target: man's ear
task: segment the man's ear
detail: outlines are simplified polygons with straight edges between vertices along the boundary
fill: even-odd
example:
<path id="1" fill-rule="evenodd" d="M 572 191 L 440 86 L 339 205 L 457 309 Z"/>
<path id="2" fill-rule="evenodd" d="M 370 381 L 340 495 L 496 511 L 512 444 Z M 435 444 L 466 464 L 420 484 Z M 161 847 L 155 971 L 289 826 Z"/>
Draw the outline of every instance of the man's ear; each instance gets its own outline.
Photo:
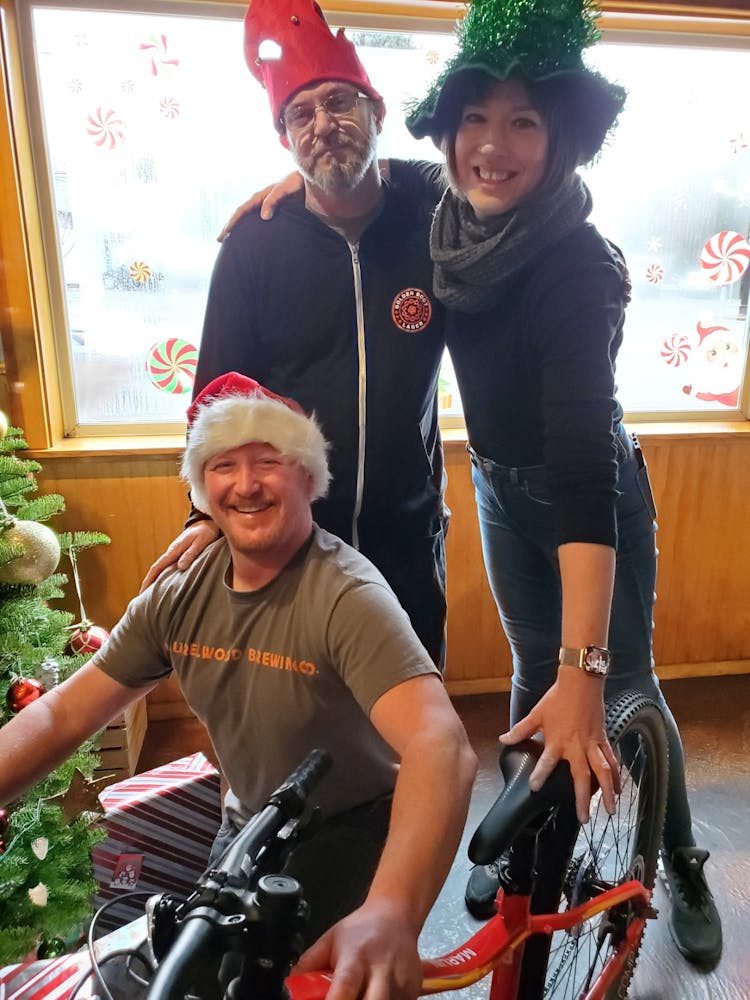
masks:
<path id="1" fill-rule="evenodd" d="M 385 103 L 382 101 L 377 102 L 375 108 L 375 115 L 376 129 L 377 135 L 381 133 L 386 112 Z"/>
<path id="2" fill-rule="evenodd" d="M 280 142 L 285 149 L 289 150 L 290 148 L 288 138 L 285 132 L 281 133 L 282 132 L 278 133 Z"/>

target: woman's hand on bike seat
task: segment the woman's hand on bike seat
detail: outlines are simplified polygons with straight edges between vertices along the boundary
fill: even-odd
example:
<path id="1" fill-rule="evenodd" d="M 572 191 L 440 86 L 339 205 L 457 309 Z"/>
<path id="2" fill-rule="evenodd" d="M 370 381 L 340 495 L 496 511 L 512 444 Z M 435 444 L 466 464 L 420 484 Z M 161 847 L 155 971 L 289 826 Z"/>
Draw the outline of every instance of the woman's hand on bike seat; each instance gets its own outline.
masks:
<path id="1" fill-rule="evenodd" d="M 529 780 L 529 786 L 536 791 L 543 785 L 560 760 L 568 760 L 575 790 L 576 812 L 581 823 L 587 822 L 589 815 L 589 803 L 596 786 L 592 784 L 592 774 L 600 788 L 605 809 L 612 815 L 615 810 L 615 797 L 619 790 L 619 771 L 606 734 L 604 718 L 603 683 L 600 679 L 586 675 L 574 667 L 561 667 L 556 681 L 527 716 L 498 738 L 504 745 L 513 745 L 540 732 L 544 735 L 545 748 Z"/>
<path id="2" fill-rule="evenodd" d="M 422 968 L 417 949 L 417 936 L 413 924 L 383 904 L 366 902 L 362 907 L 337 923 L 304 953 L 292 971 L 296 974 L 323 969 L 332 969 L 332 980 L 326 1000 L 414 1000 L 419 995 L 422 982 Z"/>

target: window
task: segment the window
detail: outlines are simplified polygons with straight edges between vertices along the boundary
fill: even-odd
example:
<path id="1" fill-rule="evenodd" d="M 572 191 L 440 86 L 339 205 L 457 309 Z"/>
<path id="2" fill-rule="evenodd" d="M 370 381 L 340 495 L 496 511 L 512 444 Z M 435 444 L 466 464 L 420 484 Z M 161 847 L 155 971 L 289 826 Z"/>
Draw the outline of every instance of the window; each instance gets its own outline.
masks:
<path id="1" fill-rule="evenodd" d="M 66 426 L 68 433 L 149 431 L 182 424 L 191 388 L 210 273 L 218 247 L 214 238 L 233 208 L 259 187 L 287 172 L 292 162 L 276 137 L 263 91 L 248 73 L 242 55 L 242 9 L 202 3 L 182 12 L 136 13 L 20 1 L 30 120 L 36 123 L 36 170 L 49 178 L 47 265 L 51 276 Z M 747 300 L 750 277 L 750 125 L 746 101 L 747 51 L 712 45 L 698 34 L 669 43 L 644 36 L 603 42 L 591 54 L 600 70 L 628 87 L 630 99 L 612 143 L 586 176 L 594 196 L 594 223 L 625 252 L 634 290 L 618 367 L 619 398 L 630 413 L 737 415 L 748 350 Z M 384 93 L 388 110 L 380 146 L 382 156 L 438 158 L 429 141 L 414 142 L 403 127 L 402 101 L 421 94 L 453 48 L 452 29 L 399 32 L 381 30 L 373 14 L 371 26 L 349 30 L 375 83 Z M 461 413 L 449 361 L 441 381 L 441 404 L 446 413 Z"/>

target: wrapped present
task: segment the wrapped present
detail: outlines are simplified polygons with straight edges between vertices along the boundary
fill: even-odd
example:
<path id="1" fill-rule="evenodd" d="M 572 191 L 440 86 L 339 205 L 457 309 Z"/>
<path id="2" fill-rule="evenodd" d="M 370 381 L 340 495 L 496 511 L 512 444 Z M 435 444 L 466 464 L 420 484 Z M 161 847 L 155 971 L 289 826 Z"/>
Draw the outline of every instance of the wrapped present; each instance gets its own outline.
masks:
<path id="1" fill-rule="evenodd" d="M 6 1000 L 66 1000 L 75 992 L 76 1000 L 100 998 L 103 993 L 94 976 L 88 948 L 73 953 L 45 960 L 29 960 L 0 969 L 0 996 Z M 119 997 L 125 996 L 132 1000 L 140 993 L 134 980 L 127 978 L 123 959 L 116 968 L 107 957 L 118 958 L 124 951 L 134 950 L 141 946 L 146 936 L 146 918 L 142 917 L 94 943 L 95 955 L 107 985 L 114 988 L 113 995 Z"/>
<path id="2" fill-rule="evenodd" d="M 94 872 L 99 888 L 94 904 L 96 909 L 130 891 L 171 892 L 184 897 L 191 891 L 198 876 L 204 871 L 212 843 L 221 821 L 219 774 L 202 753 L 198 753 L 109 786 L 100 795 L 108 838 L 93 849 Z M 143 913 L 143 900 L 124 898 L 108 906 L 97 918 L 97 931 L 109 931 L 134 919 Z"/>

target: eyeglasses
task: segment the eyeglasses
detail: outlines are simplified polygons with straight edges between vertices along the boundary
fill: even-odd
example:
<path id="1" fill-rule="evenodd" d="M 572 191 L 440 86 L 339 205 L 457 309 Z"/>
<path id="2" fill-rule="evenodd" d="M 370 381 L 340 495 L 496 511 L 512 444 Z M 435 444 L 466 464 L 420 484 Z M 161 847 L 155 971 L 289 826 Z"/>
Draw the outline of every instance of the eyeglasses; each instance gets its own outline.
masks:
<path id="1" fill-rule="evenodd" d="M 314 120 L 318 110 L 324 110 L 329 117 L 336 120 L 352 112 L 361 101 L 370 99 L 366 94 L 350 90 L 334 91 L 317 105 L 305 104 L 293 104 L 284 109 L 280 117 L 282 126 L 292 131 L 301 131 L 309 127 Z"/>

